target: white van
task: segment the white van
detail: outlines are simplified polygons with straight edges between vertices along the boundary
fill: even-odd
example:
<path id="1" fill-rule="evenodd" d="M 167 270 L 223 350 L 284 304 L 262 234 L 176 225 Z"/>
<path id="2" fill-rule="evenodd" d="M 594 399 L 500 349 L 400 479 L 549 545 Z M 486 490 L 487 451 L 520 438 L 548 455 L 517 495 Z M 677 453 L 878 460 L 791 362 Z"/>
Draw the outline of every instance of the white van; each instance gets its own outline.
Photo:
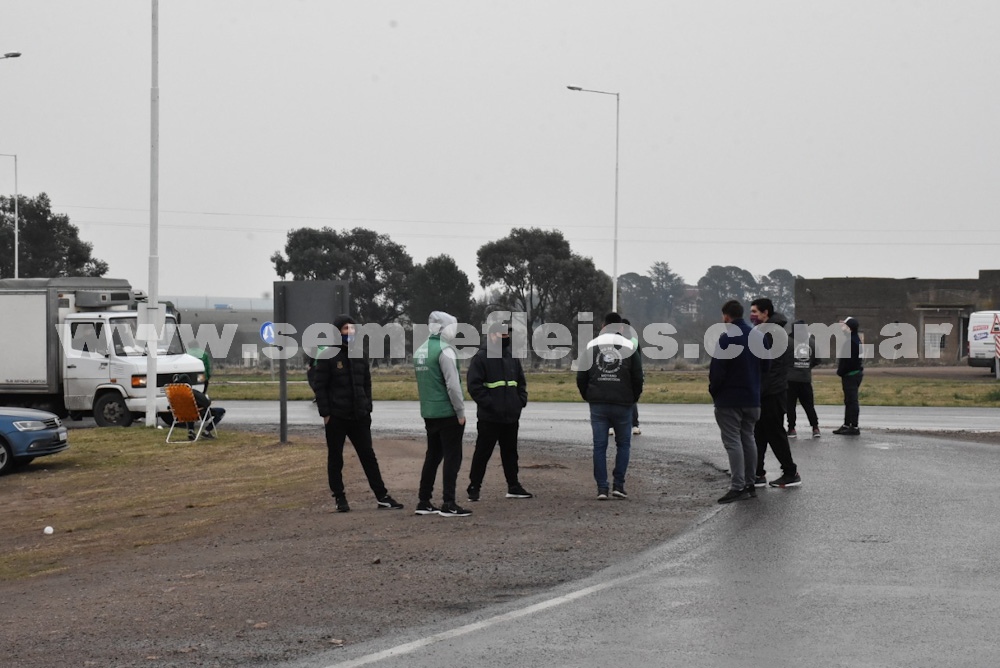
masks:
<path id="1" fill-rule="evenodd" d="M 968 362 L 970 366 L 988 367 L 993 368 L 995 363 L 996 355 L 996 346 L 994 334 L 1000 333 L 1000 311 L 979 311 L 971 314 L 969 318 L 968 329 Z"/>

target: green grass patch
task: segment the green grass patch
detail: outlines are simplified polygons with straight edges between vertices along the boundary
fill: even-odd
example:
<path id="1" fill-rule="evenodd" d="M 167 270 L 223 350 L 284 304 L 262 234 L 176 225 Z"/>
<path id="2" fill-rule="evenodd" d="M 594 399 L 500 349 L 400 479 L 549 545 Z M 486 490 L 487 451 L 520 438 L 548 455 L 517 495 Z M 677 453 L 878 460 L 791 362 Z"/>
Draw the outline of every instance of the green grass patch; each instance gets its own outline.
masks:
<path id="1" fill-rule="evenodd" d="M 951 380 L 927 376 L 880 373 L 867 371 L 860 390 L 861 404 L 868 405 L 921 406 L 1000 407 L 1000 393 L 995 380 L 987 376 Z M 671 403 L 680 404 L 709 403 L 707 370 L 702 369 L 647 372 L 641 403 Z M 210 393 L 214 400 L 276 400 L 278 396 L 278 383 L 266 374 L 251 375 L 213 377 Z M 526 374 L 530 400 L 542 402 L 581 402 L 575 379 L 575 371 L 531 371 Z M 389 370 L 374 370 L 373 375 L 373 395 L 375 400 L 418 400 L 417 390 L 412 368 L 399 367 Z M 828 371 L 815 373 L 813 381 L 815 397 L 818 404 L 841 404 L 843 400 L 840 378 Z M 314 397 L 302 374 L 289 376 L 288 394 L 289 400 L 310 400 Z"/>

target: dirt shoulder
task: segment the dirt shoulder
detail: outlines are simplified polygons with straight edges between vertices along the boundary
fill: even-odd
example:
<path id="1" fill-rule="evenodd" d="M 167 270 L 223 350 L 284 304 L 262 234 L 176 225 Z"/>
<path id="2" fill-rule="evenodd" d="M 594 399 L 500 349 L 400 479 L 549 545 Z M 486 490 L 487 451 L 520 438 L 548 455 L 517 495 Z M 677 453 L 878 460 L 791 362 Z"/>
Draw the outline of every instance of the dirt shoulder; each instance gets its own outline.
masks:
<path id="1" fill-rule="evenodd" d="M 263 666 L 301 658 L 539 591 L 584 576 L 672 537 L 706 514 L 728 482 L 725 475 L 698 461 L 648 456 L 637 436 L 628 481 L 629 500 L 596 501 L 589 446 L 521 443 L 522 483 L 537 496 L 529 500 L 507 500 L 497 452 L 490 464 L 481 502 L 468 505 L 475 513 L 466 519 L 413 515 L 423 450 L 422 440 L 399 438 L 375 443 L 383 474 L 392 494 L 407 506 L 403 511 L 378 510 L 353 451 L 346 455 L 345 476 L 353 512 L 337 514 L 325 488 L 325 449 L 313 431 L 299 438 L 315 439 L 315 503 L 293 511 L 279 498 L 253 513 L 234 503 L 227 518 L 197 538 L 76 559 L 63 572 L 0 584 L 0 599 L 6 621 L 0 628 L 4 665 L 34 668 L 57 666 Z M 5 508 L 26 509 L 33 503 L 32 484 L 0 487 Z M 459 484 L 464 491 L 472 449 L 467 443 Z M 175 517 L 163 516 L 159 530 L 169 536 Z M 153 479 L 127 484 L 156 484 Z"/>

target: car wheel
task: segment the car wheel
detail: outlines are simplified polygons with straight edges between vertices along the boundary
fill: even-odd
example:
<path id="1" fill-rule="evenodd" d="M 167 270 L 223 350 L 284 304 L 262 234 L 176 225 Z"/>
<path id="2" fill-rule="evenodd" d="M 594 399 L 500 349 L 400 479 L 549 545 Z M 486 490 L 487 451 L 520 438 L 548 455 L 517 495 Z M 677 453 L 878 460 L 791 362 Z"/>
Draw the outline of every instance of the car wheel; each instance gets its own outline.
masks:
<path id="1" fill-rule="evenodd" d="M 10 446 L 0 437 L 0 476 L 8 472 L 13 469 L 14 458 Z"/>
<path id="2" fill-rule="evenodd" d="M 126 427 L 130 426 L 133 420 L 133 416 L 127 407 L 123 398 L 119 395 L 111 393 L 106 393 L 97 399 L 94 405 L 94 418 L 97 425 L 101 427 L 110 427 L 117 426 Z"/>

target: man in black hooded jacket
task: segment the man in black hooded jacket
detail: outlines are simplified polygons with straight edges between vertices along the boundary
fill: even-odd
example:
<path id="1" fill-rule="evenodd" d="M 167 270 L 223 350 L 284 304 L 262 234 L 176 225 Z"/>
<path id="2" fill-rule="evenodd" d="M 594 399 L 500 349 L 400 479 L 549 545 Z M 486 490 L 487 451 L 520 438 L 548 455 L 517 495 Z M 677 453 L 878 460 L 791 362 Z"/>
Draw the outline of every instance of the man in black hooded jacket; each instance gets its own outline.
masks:
<path id="1" fill-rule="evenodd" d="M 383 482 L 372 444 L 371 429 L 371 377 L 368 361 L 364 356 L 353 358 L 349 355 L 349 347 L 355 333 L 355 321 L 347 315 L 339 315 L 334 320 L 334 326 L 340 331 L 340 344 L 328 347 L 320 353 L 315 365 L 314 388 L 318 411 L 324 422 L 328 453 L 327 469 L 329 486 L 335 499 L 337 512 L 349 512 L 350 508 L 346 496 L 342 473 L 344 441 L 349 438 L 356 451 L 370 486 L 376 497 L 379 509 L 402 509 L 403 505 L 394 500 L 389 494 Z"/>
<path id="2" fill-rule="evenodd" d="M 782 353 L 773 358 L 761 377 L 761 408 L 760 417 L 755 426 L 754 433 L 757 449 L 757 466 L 755 486 L 792 487 L 801 485 L 801 477 L 792 456 L 787 434 L 784 427 L 788 383 L 787 379 L 788 371 L 793 362 L 793 351 L 790 338 Z M 775 311 L 773 303 L 769 298 L 759 298 L 751 301 L 751 321 L 756 326 L 768 323 L 778 326 L 788 332 L 788 320 L 784 315 Z M 783 475 L 768 483 L 764 463 L 766 449 L 769 444 L 783 471 Z M 771 333 L 765 333 L 765 346 L 768 350 L 775 344 Z"/>
<path id="3" fill-rule="evenodd" d="M 467 489 L 469 501 L 479 501 L 481 487 L 487 466 L 495 447 L 499 442 L 501 461 L 508 488 L 506 498 L 533 498 L 519 483 L 517 443 L 520 413 L 527 402 L 526 378 L 520 360 L 512 355 L 510 336 L 506 324 L 494 323 L 489 326 L 486 340 L 471 360 L 467 374 L 467 385 L 469 393 L 477 404 L 477 439 L 470 471 L 470 483 Z"/>

